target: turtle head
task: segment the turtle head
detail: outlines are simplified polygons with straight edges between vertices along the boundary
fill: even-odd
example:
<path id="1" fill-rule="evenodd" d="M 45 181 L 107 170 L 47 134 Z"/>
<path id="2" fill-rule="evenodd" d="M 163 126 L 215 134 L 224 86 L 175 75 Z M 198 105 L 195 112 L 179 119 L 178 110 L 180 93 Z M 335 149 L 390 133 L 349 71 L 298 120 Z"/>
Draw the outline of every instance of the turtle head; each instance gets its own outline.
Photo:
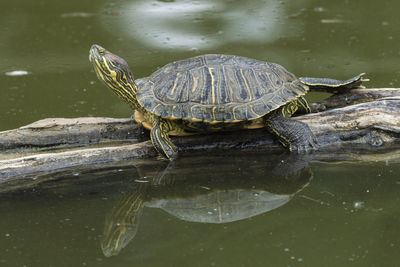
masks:
<path id="1" fill-rule="evenodd" d="M 128 65 L 125 60 L 118 56 L 108 51 L 102 47 L 96 44 L 91 47 L 89 54 L 89 60 L 92 64 L 98 78 L 107 86 L 113 90 L 118 96 L 122 98 L 130 104 L 136 104 L 137 101 L 136 98 L 137 87 L 134 81 L 133 75 Z"/>

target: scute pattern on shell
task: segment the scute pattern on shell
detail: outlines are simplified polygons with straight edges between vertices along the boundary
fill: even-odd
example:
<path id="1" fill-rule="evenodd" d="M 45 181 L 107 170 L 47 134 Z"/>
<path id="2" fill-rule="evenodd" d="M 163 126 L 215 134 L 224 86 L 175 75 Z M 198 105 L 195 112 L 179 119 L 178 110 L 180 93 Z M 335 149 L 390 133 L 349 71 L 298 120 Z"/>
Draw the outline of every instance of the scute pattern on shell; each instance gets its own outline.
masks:
<path id="1" fill-rule="evenodd" d="M 237 56 L 210 54 L 212 55 L 204 55 L 175 62 L 166 65 L 138 84 L 140 88 L 137 94 L 138 101 L 148 111 L 162 117 L 174 119 L 181 119 L 210 122 L 231 122 L 256 119 L 296 99 L 307 93 L 308 87 L 304 85 L 292 74 L 280 65 Z"/>

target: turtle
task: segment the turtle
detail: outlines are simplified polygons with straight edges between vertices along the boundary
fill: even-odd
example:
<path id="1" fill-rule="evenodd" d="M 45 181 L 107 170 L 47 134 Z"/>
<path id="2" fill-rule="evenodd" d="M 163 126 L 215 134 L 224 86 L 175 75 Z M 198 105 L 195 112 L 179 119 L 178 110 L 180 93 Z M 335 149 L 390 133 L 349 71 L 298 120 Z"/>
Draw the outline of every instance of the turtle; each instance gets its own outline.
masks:
<path id="1" fill-rule="evenodd" d="M 174 159 L 178 154 L 178 149 L 171 140 L 170 136 L 181 136 L 194 134 L 245 129 L 265 128 L 271 133 L 276 136 L 280 143 L 290 151 L 305 152 L 318 149 L 318 141 L 306 123 L 289 119 L 296 111 L 310 112 L 310 108 L 304 96 L 312 87 L 321 90 L 343 91 L 353 88 L 361 87 L 364 73 L 344 81 L 325 78 L 312 78 L 308 77 L 298 78 L 279 64 L 267 62 L 240 56 L 219 54 L 207 54 L 172 62 L 160 68 L 148 77 L 135 80 L 131 70 L 125 60 L 98 45 L 92 45 L 88 56 L 98 78 L 115 93 L 129 104 L 135 111 L 135 120 L 149 130 L 152 143 L 156 150 L 170 160 Z"/>

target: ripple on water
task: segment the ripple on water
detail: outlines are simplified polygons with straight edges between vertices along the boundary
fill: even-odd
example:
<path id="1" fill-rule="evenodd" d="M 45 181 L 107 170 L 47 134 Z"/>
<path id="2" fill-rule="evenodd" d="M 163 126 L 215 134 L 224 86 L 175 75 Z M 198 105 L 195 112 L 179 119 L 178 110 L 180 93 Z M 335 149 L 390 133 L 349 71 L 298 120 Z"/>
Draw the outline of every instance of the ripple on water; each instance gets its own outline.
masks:
<path id="1" fill-rule="evenodd" d="M 28 75 L 29 73 L 28 71 L 24 70 L 13 70 L 15 71 L 10 71 L 5 73 L 5 75 L 10 76 L 21 76 Z"/>

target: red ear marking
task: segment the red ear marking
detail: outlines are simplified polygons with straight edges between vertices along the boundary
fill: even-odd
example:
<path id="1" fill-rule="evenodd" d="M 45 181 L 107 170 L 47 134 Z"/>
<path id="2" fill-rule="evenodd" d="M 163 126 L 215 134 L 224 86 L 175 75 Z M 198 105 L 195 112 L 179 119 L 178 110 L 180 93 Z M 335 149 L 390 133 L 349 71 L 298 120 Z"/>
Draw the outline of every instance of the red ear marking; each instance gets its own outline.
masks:
<path id="1" fill-rule="evenodd" d="M 127 65 L 126 61 L 123 59 L 111 53 L 108 54 L 109 59 L 119 64 L 123 65 Z"/>

